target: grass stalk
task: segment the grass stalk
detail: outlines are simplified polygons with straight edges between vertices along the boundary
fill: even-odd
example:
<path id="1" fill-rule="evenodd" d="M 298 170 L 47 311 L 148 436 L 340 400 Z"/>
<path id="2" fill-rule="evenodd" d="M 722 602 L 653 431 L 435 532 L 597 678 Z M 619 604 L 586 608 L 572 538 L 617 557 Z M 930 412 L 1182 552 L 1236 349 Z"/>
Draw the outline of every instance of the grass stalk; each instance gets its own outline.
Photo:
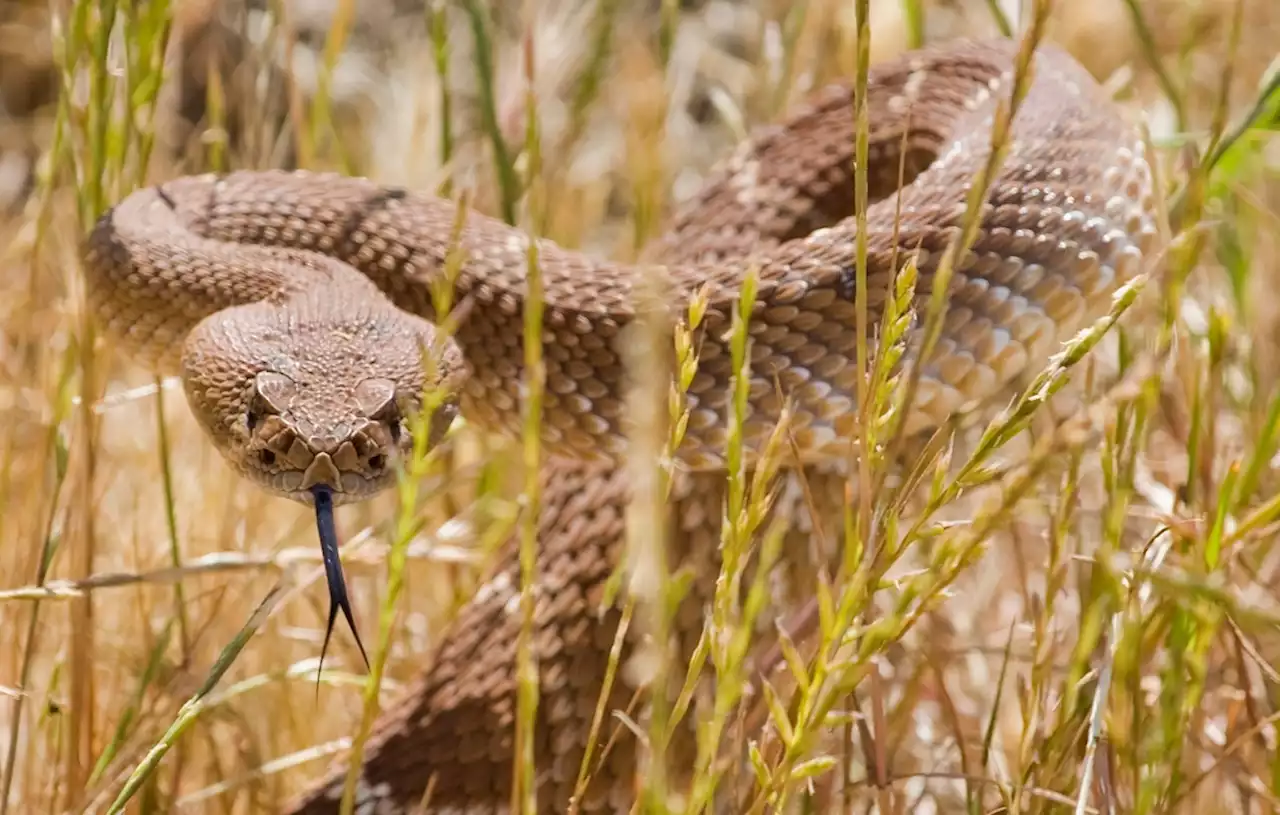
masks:
<path id="1" fill-rule="evenodd" d="M 631 490 L 626 517 L 626 555 L 629 579 L 629 597 L 635 598 L 649 653 L 644 662 L 652 667 L 646 683 L 653 689 L 650 705 L 646 759 L 640 795 L 640 811 L 654 815 L 668 812 L 668 755 L 671 719 L 668 685 L 672 665 L 671 642 L 672 615 L 678 602 L 668 560 L 667 472 L 665 450 L 670 435 L 668 401 L 664 384 L 672 381 L 665 348 L 671 327 L 663 320 L 668 292 L 657 273 L 644 281 L 639 292 L 632 355 L 626 364 L 633 382 L 628 399 L 632 421 L 627 458 Z"/>
<path id="2" fill-rule="evenodd" d="M 440 450 L 427 448 L 430 418 L 443 404 L 449 394 L 429 387 L 422 395 L 422 407 L 409 421 L 413 446 L 411 455 L 398 472 L 397 483 L 398 506 L 387 565 L 387 586 L 379 617 L 379 631 L 371 662 L 371 669 L 364 687 L 363 712 L 358 731 L 352 740 L 340 809 L 341 815 L 352 815 L 364 748 L 380 709 L 378 704 L 387 663 L 395 634 L 395 625 L 403 592 L 409 545 L 419 532 L 418 511 L 421 485 L 439 471 Z M 424 348 L 422 364 L 429 371 L 437 369 L 439 348 Z M 449 314 L 447 306 L 438 313 Z M 427 376 L 426 381 L 433 381 L 435 376 Z"/>
<path id="3" fill-rule="evenodd" d="M 225 674 L 235 662 L 244 647 L 268 618 L 271 612 L 287 593 L 288 585 L 281 581 L 269 592 L 234 638 L 221 651 L 210 672 L 193 696 L 183 705 L 175 719 L 160 739 L 146 754 L 127 779 L 122 789 L 107 811 L 107 815 L 119 815 L 157 769 L 165 756 L 208 709 L 210 697 Z"/>
<path id="4" fill-rule="evenodd" d="M 438 111 L 441 164 L 446 167 L 450 166 L 454 153 L 453 116 L 453 100 L 450 82 L 448 36 L 448 16 L 446 3 L 442 0 L 433 0 L 425 6 L 427 25 L 435 69 L 440 82 L 440 105 Z M 449 198 L 452 190 L 452 179 L 446 176 L 436 194 Z"/>
<path id="5" fill-rule="evenodd" d="M 480 106 L 483 127 L 489 140 L 500 194 L 500 210 L 503 220 L 510 225 L 516 224 L 518 202 L 522 193 L 514 162 L 502 132 L 498 117 L 493 64 L 491 26 L 486 8 L 480 0 L 463 0 L 462 4 L 470 26 L 475 54 L 474 62 L 480 95 Z"/>
<path id="6" fill-rule="evenodd" d="M 532 815 L 537 809 L 535 732 L 539 693 L 539 670 L 533 642 L 536 606 L 538 529 L 542 506 L 542 472 L 541 428 L 547 372 L 543 354 L 543 320 L 545 298 L 537 235 L 531 228 L 527 235 L 527 292 L 523 306 L 523 337 L 525 384 L 523 404 L 522 450 L 525 481 L 519 543 L 519 556 L 521 580 L 520 606 L 521 624 L 517 645 L 517 706 L 515 728 L 516 746 L 511 811 Z M 525 145 L 528 175 L 527 215 L 530 226 L 540 222 L 546 209 L 541 177 L 541 144 L 535 78 L 534 8 L 526 4 L 526 30 L 523 44 L 526 118 Z"/>
<path id="7" fill-rule="evenodd" d="M 902 0 L 903 13 L 907 31 L 907 39 L 908 47 L 912 49 L 923 47 L 925 41 L 925 13 L 923 0 Z"/>
<path id="8" fill-rule="evenodd" d="M 593 20 L 590 48 L 583 67 L 575 82 L 570 103 L 570 120 L 565 133 L 556 145 L 555 154 L 570 159 L 585 135 L 590 116 L 606 82 L 608 63 L 613 54 L 613 44 L 620 0 L 596 0 L 596 12 Z M 549 178 L 559 178 L 560 172 L 553 172 Z"/>
<path id="9" fill-rule="evenodd" d="M 1174 108 L 1176 127 L 1180 132 L 1187 129 L 1186 104 L 1181 93 L 1165 67 L 1157 46 L 1154 35 L 1143 10 L 1137 0 L 1124 0 L 1124 5 L 1129 14 L 1135 32 L 1148 65 L 1156 77 L 1168 101 Z"/>
<path id="10" fill-rule="evenodd" d="M 55 412 L 50 423 L 46 441 L 47 459 L 53 463 L 53 474 L 48 514 L 42 528 L 34 583 L 41 587 L 46 583 L 61 541 L 55 530 L 59 500 L 66 483 L 68 451 L 59 432 L 71 411 L 70 391 L 72 387 L 74 356 L 69 353 L 64 356 L 62 373 L 59 379 L 62 398 L 55 400 Z M 0 815 L 7 813 L 19 754 L 18 747 L 26 698 L 25 692 L 15 700 L 7 741 L 6 759 L 0 784 Z M 31 680 L 39 639 L 42 603 L 37 599 L 32 605 L 26 627 L 19 674 L 19 689 L 31 688 Z"/>
<path id="11" fill-rule="evenodd" d="M 317 78 L 317 87 L 309 121 L 310 126 L 309 143 L 314 146 L 320 145 L 325 137 L 335 135 L 333 118 L 331 85 L 334 71 L 343 52 L 353 24 L 356 0 L 336 0 L 334 7 L 335 12 L 326 36 L 320 68 Z M 340 157 L 340 162 L 345 172 L 352 173 L 351 160 L 346 156 L 339 139 L 334 138 L 333 143 Z"/>
<path id="12" fill-rule="evenodd" d="M 940 337 L 949 302 L 949 289 L 955 266 L 969 251 L 977 235 L 981 212 L 994 179 L 1004 160 L 1014 119 L 1031 84 L 1034 55 L 1042 39 L 1052 8 L 1052 0 L 1035 0 L 1030 26 L 1020 40 L 1007 102 L 1002 100 L 996 109 L 986 161 L 969 187 L 960 229 L 953 240 L 946 246 L 935 272 L 915 364 L 911 368 L 895 412 L 896 418 L 890 437 L 891 461 L 896 459 L 909 408 L 914 401 L 920 375 L 930 359 Z"/>
<path id="13" fill-rule="evenodd" d="M 855 328 L 856 396 L 859 416 L 867 418 L 858 422 L 857 457 L 849 471 L 857 473 L 854 487 L 858 493 L 857 528 L 856 538 L 846 543 L 849 551 L 869 552 L 871 548 L 871 456 L 873 420 L 871 416 L 870 388 L 868 290 L 867 270 L 869 242 L 867 211 L 869 203 L 868 183 L 869 137 L 870 132 L 868 88 L 871 38 L 869 0 L 855 0 L 856 29 L 854 198 L 855 202 Z"/>
<path id="14" fill-rule="evenodd" d="M 182 556 L 178 528 L 176 504 L 173 487 L 173 475 L 167 426 L 164 414 L 164 395 L 157 378 L 156 401 L 157 441 L 166 527 L 168 534 L 170 560 L 173 568 L 178 569 L 182 568 Z M 184 664 L 189 661 L 191 644 L 189 622 L 187 618 L 185 592 L 181 582 L 174 582 L 174 612 L 177 622 L 178 638 L 182 651 Z"/>

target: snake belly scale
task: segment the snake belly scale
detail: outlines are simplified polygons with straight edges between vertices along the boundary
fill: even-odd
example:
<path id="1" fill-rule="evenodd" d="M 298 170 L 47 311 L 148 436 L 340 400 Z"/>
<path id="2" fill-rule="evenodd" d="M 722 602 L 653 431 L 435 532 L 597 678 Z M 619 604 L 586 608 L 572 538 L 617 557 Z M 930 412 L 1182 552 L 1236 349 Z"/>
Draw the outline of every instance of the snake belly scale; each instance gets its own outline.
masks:
<path id="1" fill-rule="evenodd" d="M 430 292 L 452 247 L 456 209 L 449 201 L 339 175 L 277 170 L 183 177 L 131 194 L 98 222 L 84 252 L 91 307 L 123 349 L 155 370 L 180 373 L 197 420 L 233 467 L 263 488 L 305 502 L 320 481 L 341 501 L 357 500 L 387 486 L 394 456 L 407 444 L 400 423 L 427 382 L 450 389 L 468 420 L 492 430 L 519 434 L 527 234 L 478 213 L 469 213 L 459 243 L 464 258 L 455 293 L 467 307 L 450 343 L 437 343 Z M 855 419 L 853 86 L 825 87 L 777 125 L 760 129 L 720 165 L 645 258 L 663 268 L 678 318 L 687 297 L 704 287 L 710 303 L 698 338 L 699 369 L 687 397 L 691 413 L 671 514 L 673 556 L 698 562 L 699 586 L 713 583 L 732 364 L 725 335 L 747 269 L 758 269 L 746 446 L 758 450 L 789 399 L 799 464 L 818 475 L 845 458 Z M 923 371 L 907 429 L 925 430 L 996 395 L 1044 362 L 1061 340 L 1107 309 L 1113 291 L 1151 259 L 1158 239 L 1153 184 L 1142 140 L 1086 70 L 1058 48 L 1044 45 L 1034 57 L 1033 82 L 1013 123 L 1008 153 L 992 183 L 972 250 L 957 263 L 942 337 Z M 635 314 L 631 295 L 646 267 L 605 262 L 543 240 L 538 244 L 545 291 L 544 348 L 548 377 L 542 436 L 547 455 L 539 533 L 537 643 L 542 693 L 536 734 L 540 808 L 565 811 L 618 617 L 595 608 L 622 544 L 626 500 L 623 337 Z M 959 228 L 969 185 L 986 159 L 996 102 L 1008 96 L 1017 44 L 999 40 L 936 45 L 872 67 L 868 99 L 871 122 L 868 301 L 875 325 L 895 268 L 914 255 L 923 303 L 946 245 Z M 397 706 L 384 713 L 366 750 L 357 811 L 366 815 L 411 813 L 434 775 L 431 813 L 505 813 L 509 805 L 515 695 L 513 547 L 507 546 L 484 588 L 446 633 L 430 664 Z M 627 811 L 640 749 L 623 745 L 597 768 L 582 812 Z M 344 771 L 338 766 L 295 803 L 296 815 L 336 812 Z M 696 639 L 703 625 L 697 589 L 678 617 L 678 638 Z M 624 708 L 634 690 L 621 677 L 611 701 Z M 434 368 L 421 366 L 423 346 L 442 347 Z"/>

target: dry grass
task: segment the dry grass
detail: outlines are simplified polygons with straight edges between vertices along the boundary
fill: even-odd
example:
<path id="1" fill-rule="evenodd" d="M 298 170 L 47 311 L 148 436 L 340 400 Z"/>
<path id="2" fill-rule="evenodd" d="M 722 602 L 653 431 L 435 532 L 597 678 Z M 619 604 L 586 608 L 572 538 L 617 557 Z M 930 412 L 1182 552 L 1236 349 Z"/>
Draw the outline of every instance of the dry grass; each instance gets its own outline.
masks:
<path id="1" fill-rule="evenodd" d="M 316 699 L 311 688 L 326 612 L 311 512 L 262 494 L 233 476 L 198 432 L 174 383 L 158 383 L 96 343 L 82 310 L 76 250 L 85 223 L 134 185 L 209 166 L 332 166 L 424 189 L 466 190 L 472 207 L 523 222 L 568 245 L 627 259 L 660 228 L 662 216 L 751 125 L 771 119 L 809 87 L 857 68 L 854 2 L 709 1 L 696 11 L 656 2 L 435 3 L 395 25 L 376 24 L 383 3 L 334 3 L 358 15 L 313 19 L 249 15 L 250 46 L 219 64 L 199 35 L 205 2 L 175 2 L 172 31 L 162 3 L 5 2 L 0 2 L 0 170 L 41 151 L 36 188 L 0 224 L 0 497 L 0 613 L 4 802 L 9 812 L 104 811 L 134 773 L 128 812 L 270 812 L 366 724 L 370 693 L 385 702 L 416 673 L 450 616 L 483 576 L 484 555 L 513 525 L 506 466 L 517 451 L 463 429 L 448 459 L 420 457 L 401 490 L 340 513 L 345 563 L 365 640 L 381 620 L 374 656 L 382 687 L 366 684 L 353 640 L 338 635 Z M 1280 13 L 1266 0 L 1078 0 L 1059 3 L 1046 35 L 1066 45 L 1148 124 L 1176 217 L 1173 248 L 1155 277 L 1080 342 L 1098 353 L 1063 356 L 1041 382 L 1063 387 L 1052 399 L 1025 399 L 994 431 L 963 434 L 922 472 L 923 499 L 906 515 L 882 499 L 850 521 L 851 540 L 891 543 L 874 563 L 851 545 L 846 573 L 824 592 L 820 653 L 794 666 L 797 707 L 773 706 L 773 726 L 789 738 L 752 752 L 759 788 L 799 799 L 805 776 L 848 766 L 847 811 L 1280 812 L 1280 548 L 1280 475 L 1275 468 L 1280 429 L 1280 94 L 1259 95 L 1279 69 Z M 1015 3 L 882 1 L 868 4 L 872 62 L 920 41 L 997 31 L 991 10 Z M 752 530 L 752 478 L 732 472 L 727 559 Z M 635 404 L 649 447 L 660 451 L 680 413 Z M 723 676 L 740 677 L 743 656 L 737 639 L 707 655 Z M 44 76 L 65 91 L 52 105 L 12 102 Z M 717 625 L 744 631 L 750 614 L 723 595 L 713 611 Z M 208 104 L 195 131 L 175 116 L 187 86 Z M 851 738 L 842 753 L 812 738 L 835 720 Z M 879 368 L 870 393 L 884 404 L 898 392 Z M 726 718 L 741 687 L 724 682 L 715 710 Z M 272 45 L 294 60 L 291 76 L 270 72 Z M 477 30 L 489 38 L 490 72 L 475 46 Z M 650 514 L 661 510 L 661 478 L 647 497 Z M 119 25 L 111 41 L 99 22 L 113 9 Z M 157 73 L 167 46 L 171 73 Z"/>

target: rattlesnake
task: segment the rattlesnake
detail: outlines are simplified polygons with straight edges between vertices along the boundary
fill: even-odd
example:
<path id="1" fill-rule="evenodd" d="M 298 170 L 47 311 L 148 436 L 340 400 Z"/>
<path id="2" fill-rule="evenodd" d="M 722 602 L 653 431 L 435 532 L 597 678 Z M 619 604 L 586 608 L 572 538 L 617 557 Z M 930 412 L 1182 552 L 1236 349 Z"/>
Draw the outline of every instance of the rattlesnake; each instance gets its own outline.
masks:
<path id="1" fill-rule="evenodd" d="M 181 178 L 135 192 L 102 217 L 86 245 L 86 272 L 93 311 L 121 347 L 155 370 L 181 373 L 192 409 L 213 442 L 239 472 L 269 490 L 306 502 L 318 490 L 338 501 L 360 499 L 390 482 L 394 455 L 408 443 L 400 424 L 424 386 L 419 347 L 435 338 L 428 282 L 441 276 L 458 212 L 450 202 L 360 179 L 307 172 L 249 171 Z M 817 482 L 818 510 L 840 497 L 839 472 L 856 421 L 852 86 L 823 88 L 781 124 L 761 130 L 729 157 L 652 250 L 672 288 L 673 318 L 704 285 L 709 304 L 697 340 L 700 366 L 687 395 L 690 417 L 671 507 L 673 552 L 700 565 L 694 591 L 677 618 L 677 635 L 696 639 L 719 536 L 731 360 L 726 332 L 748 268 L 758 269 L 759 291 L 750 324 L 752 364 L 745 446 L 758 451 L 789 398 L 795 450 Z M 1085 70 L 1054 46 L 1036 53 L 1033 80 L 1012 128 L 1009 152 L 992 184 L 973 248 L 957 265 L 941 342 L 925 365 L 907 430 L 928 429 L 998 392 L 1045 360 L 1062 338 L 1106 309 L 1112 292 L 1151 258 L 1157 233 L 1152 178 L 1141 139 Z M 616 464 L 626 445 L 624 352 L 635 284 L 646 267 L 609 264 L 540 240 L 536 247 L 545 285 L 544 354 L 548 374 L 542 438 L 547 455 L 540 537 L 536 644 L 541 680 L 536 756 L 541 807 L 562 812 L 575 779 L 618 615 L 596 612 L 605 581 L 622 548 L 627 473 Z M 959 226 L 968 186 L 986 159 L 996 102 L 1008 96 L 1018 44 L 1001 40 L 930 47 L 872 67 L 868 291 L 871 325 L 877 324 L 894 268 L 914 252 L 925 302 L 942 252 Z M 410 812 L 435 774 L 431 812 L 506 812 L 510 794 L 515 692 L 514 649 L 518 572 L 510 545 L 493 576 L 448 632 L 430 667 L 396 707 L 383 714 L 366 749 L 357 812 Z M 464 258 L 455 293 L 468 306 L 433 375 L 472 423 L 518 434 L 523 371 L 522 324 L 528 237 L 519 230 L 472 212 L 459 235 Z M 626 733 L 596 774 L 581 811 L 626 811 L 638 749 Z M 335 812 L 343 775 L 338 769 L 295 806 L 297 813 Z M 633 690 L 621 676 L 610 701 L 625 708 Z M 900 163 L 908 182 L 896 195 Z"/>

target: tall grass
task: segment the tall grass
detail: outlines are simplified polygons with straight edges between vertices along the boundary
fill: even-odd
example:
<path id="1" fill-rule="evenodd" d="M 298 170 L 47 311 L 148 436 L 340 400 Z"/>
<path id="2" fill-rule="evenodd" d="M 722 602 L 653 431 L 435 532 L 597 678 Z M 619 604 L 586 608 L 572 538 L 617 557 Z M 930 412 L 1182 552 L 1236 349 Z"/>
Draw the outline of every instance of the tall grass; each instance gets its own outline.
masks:
<path id="1" fill-rule="evenodd" d="M 1003 3 L 971 0 L 962 24 L 931 3 L 751 2 L 746 33 L 722 2 L 701 13 L 664 1 L 642 14 L 610 0 L 501 4 L 469 0 L 413 14 L 417 46 L 392 47 L 356 26 L 362 4 L 339 1 L 318 58 L 318 81 L 270 121 L 266 100 L 236 97 L 229 74 L 211 82 L 206 127 L 232 121 L 293 140 L 300 164 L 361 171 L 373 163 L 362 145 L 344 143 L 343 53 L 381 55 L 389 91 L 432 100 L 438 115 L 424 124 L 371 119 L 363 129 L 412 127 L 413 143 L 438 152 L 437 190 L 460 198 L 460 221 L 475 200 L 532 235 L 583 235 L 592 249 L 629 256 L 658 232 L 675 194 L 729 149 L 737 127 L 709 99 L 747 74 L 776 102 L 801 96 L 810 79 L 841 74 L 863 83 L 871 55 L 954 34 L 1008 30 L 1024 47 L 991 139 L 993 165 L 1001 158 L 1034 43 L 1059 36 L 1090 68 L 1123 53 L 1122 102 L 1146 119 L 1169 228 L 1159 269 L 1122 287 L 1107 314 L 1072 338 L 1005 408 L 974 427 L 947 427 L 915 451 L 897 426 L 916 381 L 894 373 L 913 336 L 936 344 L 946 312 L 945 281 L 973 235 L 989 168 L 972 185 L 967 221 L 920 309 L 916 267 L 904 264 L 874 325 L 867 308 L 864 242 L 858 247 L 859 423 L 838 560 L 809 586 L 810 615 L 773 617 L 768 566 L 786 561 L 784 516 L 770 513 L 785 485 L 786 419 L 751 466 L 742 444 L 756 278 L 747 276 L 730 330 L 734 371 L 719 579 L 689 665 L 659 645 L 648 663 L 661 694 L 637 730 L 650 749 L 641 783 L 643 812 L 709 812 L 716 797 L 731 796 L 740 812 L 808 811 L 1127 812 L 1266 812 L 1279 810 L 1277 532 L 1280 527 L 1280 344 L 1277 333 L 1280 77 L 1273 36 L 1280 13 L 1245 0 L 1205 0 L 1222 25 L 1196 32 L 1162 0 L 1126 0 L 1117 19 L 1102 0 L 1030 5 L 1011 20 Z M 226 472 L 166 383 L 124 364 L 93 334 L 78 284 L 77 239 L 100 212 L 131 189 L 178 171 L 162 94 L 183 78 L 161 59 L 175 37 L 169 3 L 71 1 L 52 5 L 48 22 L 61 83 L 37 191 L 26 211 L 5 224 L 3 361 L 0 372 L 3 573 L 5 751 L 0 811 L 273 811 L 337 752 L 359 754 L 387 697 L 419 672 L 499 542 L 517 534 L 523 584 L 514 809 L 532 811 L 533 727 L 539 708 L 533 625 L 541 399 L 545 398 L 537 244 L 529 242 L 525 415 L 520 472 L 504 480 L 508 443 L 457 427 L 446 451 L 415 450 L 395 491 L 341 515 L 356 618 L 379 620 L 370 676 L 327 667 L 310 694 L 323 614 L 309 512 L 261 495 Z M 640 320 L 635 346 L 626 579 L 613 587 L 625 621 L 664 643 L 686 585 L 666 547 L 674 459 L 688 421 L 683 394 L 696 375 L 701 301 L 673 326 Z M 599 704 L 580 790 L 620 715 Z M 697 740 L 692 767 L 670 767 L 662 746 L 691 723 Z M 252 166 L 222 134 L 209 133 L 208 166 Z M 395 67 L 415 47 L 430 49 L 430 71 L 409 81 Z M 856 155 L 866 157 L 869 120 L 861 108 Z M 865 170 L 858 167 L 855 209 L 867 208 Z M 688 799 L 674 797 L 679 770 L 693 775 Z M 357 775 L 349 774 L 343 807 L 351 811 Z M 445 285 L 437 312 L 453 306 Z"/>

